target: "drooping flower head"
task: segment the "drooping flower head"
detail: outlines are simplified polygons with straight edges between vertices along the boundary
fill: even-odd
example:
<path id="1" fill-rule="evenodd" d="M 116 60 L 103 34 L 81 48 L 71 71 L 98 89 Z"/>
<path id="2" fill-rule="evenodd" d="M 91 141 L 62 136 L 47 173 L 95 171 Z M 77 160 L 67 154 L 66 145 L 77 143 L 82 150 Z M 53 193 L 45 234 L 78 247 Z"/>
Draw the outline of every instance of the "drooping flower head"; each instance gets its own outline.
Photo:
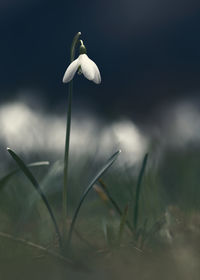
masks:
<path id="1" fill-rule="evenodd" d="M 97 84 L 101 83 L 101 76 L 99 70 L 97 66 L 87 55 L 87 51 L 85 46 L 84 45 L 82 40 L 80 40 L 81 45 L 79 51 L 80 54 L 78 58 L 71 63 L 68 67 L 64 75 L 63 79 L 63 83 L 67 83 L 71 81 L 73 78 L 77 70 L 78 70 L 78 74 L 83 74 L 87 79 L 92 81 Z"/>

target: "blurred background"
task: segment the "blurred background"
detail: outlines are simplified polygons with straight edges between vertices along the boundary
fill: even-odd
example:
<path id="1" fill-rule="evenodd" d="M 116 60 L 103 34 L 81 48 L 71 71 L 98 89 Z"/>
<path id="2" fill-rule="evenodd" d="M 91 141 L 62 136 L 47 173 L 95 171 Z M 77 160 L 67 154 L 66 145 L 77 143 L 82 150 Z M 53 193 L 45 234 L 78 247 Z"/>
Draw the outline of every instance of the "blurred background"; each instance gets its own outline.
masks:
<path id="1" fill-rule="evenodd" d="M 66 85 L 62 85 L 62 76 L 69 62 L 69 54 L 72 38 L 78 31 L 82 31 L 82 37 L 88 49 L 88 54 L 99 66 L 102 76 L 102 84 L 97 86 L 80 77 L 76 77 L 75 90 L 75 98 L 78 105 L 82 107 L 87 106 L 100 114 L 106 114 L 111 117 L 115 117 L 121 114 L 144 120 L 149 119 L 156 109 L 162 105 L 171 102 L 178 98 L 199 96 L 200 82 L 199 76 L 200 72 L 200 38 L 199 34 L 200 22 L 200 5 L 198 1 L 192 0 L 162 0 L 135 0 L 95 1 L 89 2 L 85 1 L 49 0 L 1 0 L 0 7 L 0 26 L 1 46 L 0 59 L 1 63 L 0 70 L 0 81 L 1 101 L 11 100 L 22 92 L 26 95 L 28 91 L 33 94 L 35 99 L 43 98 L 48 106 L 55 108 L 55 105 L 66 103 Z"/>
<path id="2" fill-rule="evenodd" d="M 73 109 L 74 129 L 72 133 L 75 140 L 71 143 L 77 143 L 76 151 L 81 142 L 84 148 L 89 142 L 93 144 L 97 138 L 101 142 L 107 153 L 114 142 L 116 146 L 124 148 L 135 159 L 139 158 L 156 143 L 178 146 L 182 147 L 189 143 L 198 143 L 200 136 L 199 111 L 200 93 L 200 38 L 199 34 L 200 24 L 200 5 L 198 1 L 192 0 L 162 0 L 133 0 L 88 1 L 46 0 L 0 0 L 0 34 L 1 38 L 0 50 L 0 101 L 1 145 L 0 152 L 5 154 L 5 146 L 10 146 L 25 152 L 30 149 L 35 152 L 47 148 L 62 152 L 64 143 L 66 110 L 67 104 L 67 85 L 62 83 L 62 77 L 69 62 L 69 55 L 72 38 L 78 31 L 82 31 L 82 38 L 87 48 L 89 57 L 95 61 L 99 68 L 102 76 L 102 83 L 98 86 L 79 75 L 75 75 Z"/>

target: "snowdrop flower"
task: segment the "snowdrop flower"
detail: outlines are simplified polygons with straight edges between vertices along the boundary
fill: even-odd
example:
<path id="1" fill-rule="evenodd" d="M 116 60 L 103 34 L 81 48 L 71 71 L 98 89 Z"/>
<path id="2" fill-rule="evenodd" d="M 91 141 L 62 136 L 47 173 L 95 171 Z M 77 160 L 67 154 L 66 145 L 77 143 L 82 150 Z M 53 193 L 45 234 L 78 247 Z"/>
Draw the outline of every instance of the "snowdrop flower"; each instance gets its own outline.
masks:
<path id="1" fill-rule="evenodd" d="M 84 45 L 82 40 L 80 40 L 81 44 L 80 49 L 80 53 L 79 57 L 70 64 L 67 69 L 64 75 L 63 79 L 63 83 L 67 83 L 72 80 L 77 70 L 78 70 L 78 74 L 83 74 L 87 79 L 92 81 L 97 84 L 98 84 L 101 82 L 101 78 L 99 70 L 96 64 L 88 57 L 86 53 L 86 49 Z"/>

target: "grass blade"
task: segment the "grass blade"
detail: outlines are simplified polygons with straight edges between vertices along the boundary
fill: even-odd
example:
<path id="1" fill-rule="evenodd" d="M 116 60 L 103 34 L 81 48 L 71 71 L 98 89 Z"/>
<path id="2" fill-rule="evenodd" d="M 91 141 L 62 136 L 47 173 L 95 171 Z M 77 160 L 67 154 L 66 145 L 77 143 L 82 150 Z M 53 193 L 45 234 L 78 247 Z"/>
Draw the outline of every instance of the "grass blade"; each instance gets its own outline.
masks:
<path id="1" fill-rule="evenodd" d="M 1 191 L 10 178 L 15 174 L 21 170 L 20 168 L 17 168 L 7 174 L 1 178 L 0 179 L 0 191 Z M 40 162 L 36 162 L 28 164 L 27 163 L 27 167 L 36 167 L 49 165 L 49 162 L 47 161 L 42 161 Z"/>
<path id="2" fill-rule="evenodd" d="M 137 230 L 138 219 L 139 209 L 139 203 L 141 187 L 142 180 L 145 170 L 147 162 L 148 156 L 148 154 L 145 154 L 142 165 L 137 182 L 136 189 L 135 205 L 134 210 L 134 217 L 133 221 L 135 230 Z"/>
<path id="3" fill-rule="evenodd" d="M 33 186 L 39 194 L 45 205 L 49 213 L 54 225 L 59 241 L 60 248 L 62 248 L 62 242 L 60 233 L 55 217 L 51 208 L 46 197 L 43 192 L 39 184 L 29 169 L 22 160 L 15 152 L 8 148 L 7 149 L 7 150 L 10 154 L 14 160 L 15 160 L 19 167 L 30 181 L 31 182 Z"/>
<path id="4" fill-rule="evenodd" d="M 122 238 L 123 233 L 124 231 L 124 227 L 126 223 L 128 212 L 129 206 L 127 205 L 124 210 L 123 214 L 122 214 L 119 228 L 118 237 L 118 244 L 120 245 Z"/>
<path id="5" fill-rule="evenodd" d="M 75 211 L 75 213 L 73 217 L 69 232 L 68 241 L 68 247 L 70 244 L 72 235 L 76 220 L 81 206 L 84 200 L 92 188 L 93 186 L 99 179 L 108 169 L 114 162 L 117 158 L 119 154 L 121 151 L 119 150 L 111 156 L 111 157 L 107 162 L 101 169 L 93 179 L 85 190 L 83 194 Z"/>
<path id="6" fill-rule="evenodd" d="M 67 264 L 71 266 L 73 265 L 72 261 L 57 253 L 42 246 L 26 240 L 21 238 L 15 237 L 7 233 L 1 232 L 0 233 L 0 238 L 4 238 L 15 242 L 24 245 L 22 246 L 30 247 L 37 250 L 42 252 L 46 255 L 48 255 L 57 259 L 63 261 Z"/>
<path id="7" fill-rule="evenodd" d="M 119 215 L 121 217 L 123 213 L 122 212 L 119 206 L 115 200 L 113 199 L 108 190 L 108 189 L 105 184 L 102 180 L 103 179 L 99 179 L 98 182 L 99 182 L 101 187 L 107 196 L 113 206 L 114 207 L 116 211 Z M 131 225 L 127 219 L 126 218 L 126 222 L 125 220 L 127 226 L 132 233 L 134 233 L 134 231 Z"/>

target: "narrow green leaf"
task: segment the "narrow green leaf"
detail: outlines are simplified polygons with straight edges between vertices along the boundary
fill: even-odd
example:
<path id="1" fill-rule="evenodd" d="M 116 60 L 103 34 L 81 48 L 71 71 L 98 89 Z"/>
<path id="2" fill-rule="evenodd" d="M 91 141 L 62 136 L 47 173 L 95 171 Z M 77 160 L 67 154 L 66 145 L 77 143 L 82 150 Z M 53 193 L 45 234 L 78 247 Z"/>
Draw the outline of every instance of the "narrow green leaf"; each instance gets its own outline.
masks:
<path id="1" fill-rule="evenodd" d="M 112 155 L 105 165 L 104 165 L 94 178 L 92 180 L 88 186 L 85 190 L 83 194 L 75 211 L 70 228 L 69 232 L 68 241 L 68 247 L 70 244 L 72 235 L 76 220 L 81 206 L 86 197 L 92 188 L 93 186 L 98 180 L 108 169 L 114 162 L 117 158 L 120 152 L 121 152 L 120 150 L 118 151 Z"/>
<path id="2" fill-rule="evenodd" d="M 1 191 L 10 178 L 15 174 L 21 170 L 20 168 L 17 168 L 13 170 L 1 178 L 0 179 L 0 191 Z M 28 164 L 26 165 L 29 167 L 36 167 L 49 165 L 49 162 L 47 161 L 42 161 L 40 162 L 36 162 Z"/>
<path id="3" fill-rule="evenodd" d="M 120 244 L 124 230 L 124 227 L 126 223 L 128 212 L 128 210 L 129 206 L 127 205 L 124 210 L 123 214 L 122 214 L 120 223 L 119 227 L 118 238 L 118 243 L 120 246 Z"/>
<path id="4" fill-rule="evenodd" d="M 138 220 L 139 212 L 139 203 L 141 188 L 142 179 L 144 174 L 147 162 L 148 156 L 148 154 L 145 154 L 142 165 L 139 175 L 136 187 L 136 194 L 135 201 L 134 214 L 133 212 L 134 216 L 134 217 L 133 221 L 135 230 L 137 229 Z"/>
<path id="5" fill-rule="evenodd" d="M 103 179 L 99 179 L 98 182 L 99 182 L 101 187 L 107 196 L 111 203 L 115 209 L 116 211 L 119 215 L 121 217 L 123 213 L 122 212 L 118 204 L 113 198 L 108 190 L 108 189 L 105 184 L 102 180 Z M 131 225 L 127 219 L 126 218 L 126 222 L 125 220 L 127 226 L 132 233 L 134 233 L 133 227 Z"/>
<path id="6" fill-rule="evenodd" d="M 7 148 L 7 150 L 10 154 L 14 160 L 15 160 L 19 167 L 30 181 L 31 182 L 33 186 L 39 194 L 45 205 L 49 213 L 55 228 L 59 241 L 60 248 L 62 248 L 62 242 L 60 233 L 55 217 L 47 199 L 42 190 L 39 184 L 29 169 L 18 155 L 13 151 L 9 148 Z"/>

